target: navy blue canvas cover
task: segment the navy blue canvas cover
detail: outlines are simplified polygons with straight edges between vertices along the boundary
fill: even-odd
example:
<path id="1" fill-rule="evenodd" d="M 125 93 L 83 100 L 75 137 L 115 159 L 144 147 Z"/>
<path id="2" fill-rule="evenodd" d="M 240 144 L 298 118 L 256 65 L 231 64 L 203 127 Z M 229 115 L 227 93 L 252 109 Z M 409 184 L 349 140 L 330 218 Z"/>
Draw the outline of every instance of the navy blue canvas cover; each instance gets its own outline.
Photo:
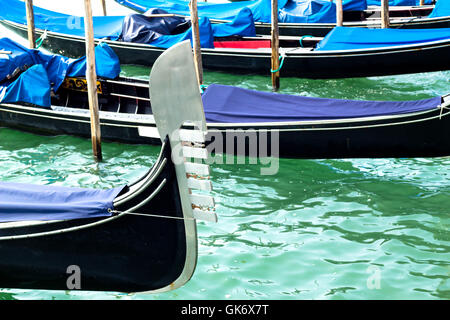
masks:
<path id="1" fill-rule="evenodd" d="M 144 15 L 136 14 L 128 15 L 124 20 L 122 33 L 118 40 L 128 42 L 143 43 L 162 48 L 168 48 L 184 40 L 190 40 L 192 43 L 192 30 L 190 20 L 178 17 L 148 17 L 145 15 L 167 13 L 166 11 L 159 9 L 153 9 Z M 235 35 L 244 36 L 255 36 L 256 32 L 251 12 L 248 8 L 244 8 L 238 14 L 233 21 L 221 24 L 212 24 L 208 18 L 202 17 L 199 18 L 199 26 L 200 40 L 202 48 L 214 48 L 214 38 L 219 37 L 226 37 Z"/>
<path id="2" fill-rule="evenodd" d="M 127 42 L 140 43 L 150 43 L 157 39 L 163 35 L 167 35 L 178 34 L 184 32 L 190 27 L 190 23 L 184 17 L 149 17 L 148 15 L 168 13 L 166 11 L 159 9 L 153 9 L 143 15 L 139 14 L 133 14 L 127 15 L 124 19 L 121 34 L 119 40 Z"/>
<path id="3" fill-rule="evenodd" d="M 4 54 L 0 55 L 0 102 L 7 103 L 21 102 L 30 103 L 45 107 L 50 107 L 50 89 L 57 90 L 60 86 L 66 77 L 76 77 L 85 76 L 86 68 L 86 58 L 72 59 L 60 55 L 52 54 L 47 54 L 39 50 L 26 48 L 8 38 L 0 38 L 0 50 L 11 52 L 11 54 Z M 117 77 L 120 73 L 120 65 L 118 57 L 110 47 L 105 43 L 101 43 L 95 48 L 96 58 L 96 69 L 98 77 L 113 79 Z M 41 66 L 41 68 L 29 68 L 33 66 Z M 40 94 L 46 95 L 38 98 Z"/>
<path id="4" fill-rule="evenodd" d="M 113 203 L 116 196 L 123 190 L 125 186 L 104 190 L 100 189 L 76 188 L 18 183 L 0 182 L 0 222 L 24 221 L 39 220 L 66 220 L 112 216 L 110 210 L 114 210 Z"/>
<path id="5" fill-rule="evenodd" d="M 437 97 L 423 100 L 411 101 L 369 101 L 343 100 L 307 97 L 251 90 L 231 86 L 212 84 L 205 91 L 202 97 L 207 123 L 243 123 L 299 121 L 340 119 L 403 114 L 428 110 L 437 108 L 442 103 L 442 97 Z"/>
<path id="6" fill-rule="evenodd" d="M 340 50 L 351 50 L 373 48 L 388 47 L 419 44 L 436 41 L 446 40 L 450 40 L 450 28 L 422 29 L 371 29 L 363 28 L 341 27 L 335 27 L 326 37 L 317 44 L 315 51 Z"/>

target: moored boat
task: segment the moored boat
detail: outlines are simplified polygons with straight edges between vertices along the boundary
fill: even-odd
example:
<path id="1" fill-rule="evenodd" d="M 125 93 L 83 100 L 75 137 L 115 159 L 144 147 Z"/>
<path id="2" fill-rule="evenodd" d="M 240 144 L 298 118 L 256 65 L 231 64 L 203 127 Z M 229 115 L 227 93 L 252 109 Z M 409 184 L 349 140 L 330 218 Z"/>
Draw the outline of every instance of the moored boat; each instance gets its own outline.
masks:
<path id="1" fill-rule="evenodd" d="M 324 38 L 310 37 L 306 36 L 281 39 L 280 44 L 280 57 L 282 61 L 280 72 L 281 77 L 298 77 L 318 79 L 331 78 L 363 77 L 446 70 L 450 68 L 450 29 L 426 29 L 422 30 L 376 29 L 337 27 Z M 202 61 L 205 69 L 248 74 L 271 74 L 271 41 L 267 37 L 229 36 L 217 36 L 236 33 L 221 25 L 227 32 L 217 31 L 205 18 L 201 23 Z M 133 30 L 146 29 L 156 21 L 141 22 L 144 19 L 135 19 L 141 24 L 124 24 L 124 17 L 94 17 L 96 42 L 108 44 L 118 56 L 122 64 L 135 64 L 151 66 L 159 55 L 172 45 L 190 37 L 190 29 L 175 35 L 159 34 L 149 42 L 140 43 L 123 41 L 130 25 Z M 43 46 L 50 50 L 71 57 L 82 57 L 85 53 L 83 18 L 66 15 L 35 7 L 35 17 L 36 33 L 43 38 Z M 27 33 L 24 4 L 16 0 L 11 0 L 8 5 L 12 8 L 7 12 L 0 14 L 0 23 L 26 37 Z M 241 29 L 243 21 L 239 19 L 231 24 L 233 30 Z M 250 30 L 246 23 L 244 35 Z M 158 16 L 157 21 L 164 19 Z M 341 45 L 335 46 L 338 41 Z"/>
<path id="2" fill-rule="evenodd" d="M 143 177 L 134 183 L 107 190 L 34 185 L 0 182 L 0 284 L 2 288 L 23 288 L 30 289 L 138 292 L 142 291 L 161 292 L 179 288 L 193 276 L 197 260 L 197 242 L 196 219 L 216 221 L 213 197 L 194 194 L 199 185 L 208 187 L 208 166 L 190 162 L 176 161 L 178 154 L 174 151 L 181 144 L 191 143 L 191 149 L 203 149 L 197 142 L 205 133 L 206 128 L 198 87 L 185 85 L 195 80 L 193 60 L 189 44 L 183 43 L 166 52 L 156 64 L 152 72 L 157 81 L 152 87 L 162 86 L 168 91 L 160 90 L 154 93 L 153 113 L 162 144 L 161 152 L 155 164 Z M 172 131 L 178 131 L 185 121 L 196 121 L 199 125 L 195 131 L 187 130 L 195 139 L 172 135 Z M 174 69 L 186 71 L 183 76 L 176 75 L 179 82 L 169 80 Z M 185 102 L 182 109 L 178 103 L 179 98 L 174 91 L 179 93 Z"/>
<path id="3" fill-rule="evenodd" d="M 279 2 L 279 29 L 280 35 L 294 36 L 307 35 L 322 37 L 329 33 L 336 25 L 336 7 L 333 2 L 326 0 L 284 0 Z M 427 6 L 418 6 L 416 1 L 390 1 L 390 13 L 392 17 L 390 24 L 392 28 L 409 28 L 413 29 L 430 28 L 450 28 L 450 4 L 445 0 L 438 1 L 435 8 L 429 0 Z M 231 20 L 236 13 L 244 8 L 250 8 L 253 12 L 257 34 L 270 34 L 270 0 L 261 0 L 257 1 L 244 1 L 237 3 L 199 3 L 199 15 L 210 19 L 215 23 L 223 23 Z M 350 27 L 381 28 L 379 0 L 343 0 L 344 26 Z M 181 16 L 189 16 L 188 2 L 183 0 L 164 1 L 160 0 L 115 0 L 119 3 L 139 13 L 143 13 L 152 8 L 156 7 Z"/>
<path id="4" fill-rule="evenodd" d="M 450 135 L 449 95 L 416 101 L 360 101 L 314 98 L 263 92 L 214 84 L 208 86 L 202 97 L 209 132 L 206 138 L 208 149 L 215 153 L 237 153 L 235 148 L 226 149 L 228 139 L 235 139 L 248 154 L 250 138 L 265 144 L 268 149 L 274 150 L 280 157 L 313 158 L 381 157 L 422 157 L 445 156 L 450 153 L 450 145 L 446 144 L 447 139 L 435 139 Z M 160 136 L 156 130 L 152 102 L 147 83 L 142 80 L 118 77 L 114 79 L 99 79 L 98 87 L 102 138 L 129 143 L 149 143 L 160 144 Z M 46 134 L 70 134 L 88 137 L 90 133 L 88 103 L 84 78 L 65 78 L 59 89 L 54 92 L 50 106 L 45 107 L 15 102 L 0 102 L 0 124 Z M 215 143 L 219 138 L 223 141 L 222 149 Z M 272 149 L 271 141 L 276 141 Z"/>

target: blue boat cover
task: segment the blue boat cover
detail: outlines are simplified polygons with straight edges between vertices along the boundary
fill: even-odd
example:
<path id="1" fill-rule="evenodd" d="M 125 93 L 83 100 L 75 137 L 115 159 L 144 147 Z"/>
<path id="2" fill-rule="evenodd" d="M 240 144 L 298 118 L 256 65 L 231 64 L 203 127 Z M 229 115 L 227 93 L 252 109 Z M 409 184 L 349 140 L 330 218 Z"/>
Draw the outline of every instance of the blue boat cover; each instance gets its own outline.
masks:
<path id="1" fill-rule="evenodd" d="M 330 3 L 326 4 L 330 0 L 278 0 L 279 14 L 279 22 L 294 23 L 314 22 L 331 23 L 335 23 L 336 10 L 334 4 Z M 198 2 L 198 12 L 199 16 L 219 20 L 233 20 L 242 8 L 249 8 L 252 12 L 253 17 L 255 22 L 271 23 L 271 0 L 256 0 L 254 1 L 240 1 L 224 3 Z M 152 8 L 159 8 L 175 14 L 189 16 L 190 13 L 187 0 L 116 0 L 116 2 L 141 12 L 145 12 Z M 343 0 L 343 7 L 345 11 L 362 10 L 367 8 L 366 0 Z M 331 15 L 334 15 L 333 21 Z"/>
<path id="2" fill-rule="evenodd" d="M 34 19 L 35 27 L 39 29 L 71 35 L 84 37 L 84 18 L 60 13 L 34 6 Z M 100 39 L 104 38 L 114 40 L 118 38 L 122 29 L 123 16 L 105 16 L 98 17 L 93 17 L 94 31 L 94 37 Z M 21 24 L 26 24 L 26 13 L 25 2 L 17 0 L 0 0 L 0 6 L 8 10 L 0 10 L 0 19 L 10 21 Z"/>
<path id="3" fill-rule="evenodd" d="M 48 107 L 51 105 L 51 89 L 49 80 L 46 71 L 42 65 L 34 65 L 19 76 L 15 81 L 8 85 L 0 85 L 0 103 L 15 103 L 19 102 Z"/>
<path id="4" fill-rule="evenodd" d="M 208 86 L 202 97 L 207 123 L 243 123 L 299 121 L 337 119 L 392 115 L 423 111 L 435 108 L 441 105 L 442 99 L 441 97 L 415 101 L 400 101 L 396 102 L 386 101 L 366 101 L 344 100 L 306 97 L 275 93 L 250 90 L 231 86 L 213 84 Z"/>
<path id="5" fill-rule="evenodd" d="M 117 16 L 99 16 L 93 17 L 94 31 L 94 37 L 99 39 L 120 40 L 129 41 L 136 40 L 136 42 L 141 43 L 148 37 L 149 41 L 154 39 L 155 41 L 145 43 L 166 48 L 180 41 L 187 39 L 191 34 L 190 30 L 186 31 L 183 35 L 177 34 L 164 39 L 155 39 L 148 34 L 141 37 L 135 34 L 142 30 L 144 34 L 148 32 L 150 26 L 148 18 L 132 15 L 131 17 Z M 209 21 L 203 21 L 203 29 L 199 33 L 203 33 L 201 41 L 203 45 L 204 42 L 206 48 L 213 48 L 213 37 L 220 37 L 237 35 L 242 36 L 256 36 L 252 12 L 246 8 L 242 8 L 236 11 L 236 16 L 231 23 L 216 25 L 212 30 Z M 55 12 L 34 6 L 35 26 L 38 29 L 46 30 L 68 35 L 84 37 L 84 18 Z M 10 21 L 21 24 L 26 24 L 26 16 L 25 3 L 17 0 L 0 0 L 0 6 L 8 7 L 8 10 L 0 10 L 0 19 Z M 162 31 L 162 27 L 155 22 L 166 23 L 165 20 L 172 20 L 169 18 L 155 20 L 150 23 L 152 28 L 157 27 L 157 31 Z"/>
<path id="6" fill-rule="evenodd" d="M 351 50 L 371 48 L 388 47 L 407 45 L 411 45 L 436 41 L 443 40 L 450 40 L 450 28 L 422 29 L 372 29 L 362 28 L 340 27 L 335 27 L 325 38 L 318 43 L 315 50 L 319 51 L 334 50 Z"/>
<path id="7" fill-rule="evenodd" d="M 420 0 L 389 0 L 389 6 L 419 6 L 420 4 Z M 381 6 L 381 0 L 367 0 L 367 5 L 372 6 Z M 431 5 L 433 0 L 425 0 L 425 5 Z"/>
<path id="8" fill-rule="evenodd" d="M 39 50 L 26 48 L 8 38 L 0 38 L 0 50 L 9 51 L 12 53 L 0 55 L 0 102 L 7 103 L 21 102 L 30 103 L 45 107 L 50 107 L 50 88 L 56 92 L 66 77 L 77 77 L 85 75 L 86 67 L 86 58 L 72 59 L 60 55 L 52 54 L 46 54 Z M 101 43 L 95 48 L 96 58 L 96 69 L 98 77 L 113 79 L 117 77 L 120 73 L 120 65 L 118 57 L 110 47 L 105 43 Z M 42 94 L 46 95 L 38 98 Z"/>
<path id="9" fill-rule="evenodd" d="M 446 17 L 450 16 L 450 1 L 446 0 L 440 0 L 436 3 L 435 7 L 432 12 L 428 17 L 431 18 Z"/>
<path id="10" fill-rule="evenodd" d="M 188 20 L 182 17 L 147 17 L 147 15 L 154 14 L 163 14 L 168 12 L 160 9 L 152 9 L 144 15 L 136 14 L 128 15 L 124 20 L 122 33 L 119 40 L 127 42 L 143 43 L 162 48 L 168 48 L 181 41 L 188 40 L 192 41 L 192 29 Z M 214 48 L 214 37 L 225 37 L 233 35 L 248 36 L 255 36 L 256 32 L 251 12 L 248 8 L 244 8 L 238 14 L 233 21 L 226 23 L 212 25 L 207 17 L 199 17 L 199 29 L 201 46 L 204 48 Z"/>
<path id="11" fill-rule="evenodd" d="M 420 5 L 420 0 L 389 0 L 389 6 L 413 6 Z M 367 5 L 372 6 L 381 6 L 381 0 L 367 0 Z M 431 4 L 432 2 L 432 0 L 424 0 L 426 1 L 425 4 Z"/>
<path id="12" fill-rule="evenodd" d="M 24 221 L 39 220 L 69 220 L 85 218 L 91 218 L 112 216 L 108 209 L 114 210 L 113 204 L 114 198 L 123 190 L 125 186 L 105 190 L 97 189 L 71 188 L 65 187 L 3 182 L 0 182 L 0 222 Z"/>
<path id="13" fill-rule="evenodd" d="M 187 30 L 191 25 L 184 17 L 150 17 L 146 15 L 164 14 L 168 12 L 160 9 L 152 9 L 144 15 L 140 14 L 130 14 L 125 17 L 123 23 L 122 32 L 119 40 L 126 42 L 141 43 L 150 43 L 163 35 L 178 34 Z"/>

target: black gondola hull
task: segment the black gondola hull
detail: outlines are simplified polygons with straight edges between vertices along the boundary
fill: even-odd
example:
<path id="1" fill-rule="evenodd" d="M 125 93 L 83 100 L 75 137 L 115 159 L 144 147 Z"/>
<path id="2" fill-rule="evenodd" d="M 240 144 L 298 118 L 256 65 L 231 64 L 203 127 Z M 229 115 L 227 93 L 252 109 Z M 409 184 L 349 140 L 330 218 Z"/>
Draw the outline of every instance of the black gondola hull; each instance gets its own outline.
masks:
<path id="1" fill-rule="evenodd" d="M 191 277 L 197 257 L 195 221 L 185 220 L 181 206 L 175 171 L 170 158 L 170 148 L 166 144 L 159 159 L 153 168 L 144 179 L 149 184 L 143 186 L 136 195 L 116 206 L 117 216 L 113 218 L 82 219 L 45 224 L 9 227 L 3 225 L 0 229 L 0 287 L 55 290 L 65 290 L 74 289 L 94 291 L 112 291 L 131 292 L 159 290 L 170 287 L 183 276 L 186 282 Z M 139 209 L 140 215 L 120 214 L 140 204 L 144 204 Z M 37 233 L 48 233 L 40 236 L 18 239 L 5 239 L 3 238 L 25 235 L 32 235 Z M 78 282 L 71 278 L 77 270 L 80 277 Z M 66 230 L 72 227 L 72 231 L 51 233 L 55 230 Z M 154 217 L 147 214 L 164 216 L 168 218 Z M 187 234 L 185 230 L 190 230 L 191 234 Z M 192 267 L 186 268 L 186 263 Z"/>
<path id="2" fill-rule="evenodd" d="M 245 155 L 253 155 L 250 150 L 254 150 L 255 141 L 266 146 L 266 152 L 256 151 L 258 156 L 264 155 L 277 154 L 281 157 L 298 158 L 371 158 L 402 157 L 433 157 L 450 155 L 450 120 L 450 115 L 448 110 L 437 109 L 417 114 L 368 119 L 345 119 L 341 121 L 305 123 L 255 123 L 242 125 L 234 124 L 219 124 L 209 123 L 207 141 L 209 150 L 216 153 L 243 154 L 239 150 L 245 150 Z M 32 107 L 25 108 L 12 105 L 0 105 L 0 122 L 2 126 L 15 127 L 45 134 L 68 134 L 90 138 L 89 116 L 88 112 L 75 118 L 69 113 L 57 113 L 51 110 L 36 110 Z M 100 113 L 102 139 L 131 143 L 143 143 L 160 144 L 159 136 L 143 137 L 139 132 L 156 129 L 153 121 L 150 116 L 147 121 L 133 122 L 127 114 L 121 121 L 119 114 L 113 121 Z M 233 149 L 228 150 L 226 146 L 230 138 L 235 140 Z M 222 145 L 213 142 L 222 139 Z M 271 144 L 272 138 L 275 144 Z"/>
<path id="3" fill-rule="evenodd" d="M 437 71 L 450 69 L 450 40 L 420 45 L 352 51 L 311 51 L 286 49 L 286 57 L 280 72 L 281 77 L 298 77 L 316 79 L 363 77 L 402 74 Z M 270 50 L 261 51 L 255 50 L 232 50 L 202 49 L 202 61 L 205 69 L 246 74 L 270 74 L 271 58 Z M 133 64 L 151 66 L 164 49 L 154 47 L 146 45 L 104 40 L 117 54 L 122 64 Z M 65 35 L 49 33 L 43 45 L 53 52 L 67 56 L 77 58 L 85 55 L 84 39 Z M 27 31 L 25 26 L 10 23 L 3 21 L 4 25 L 25 36 Z M 43 31 L 37 30 L 38 35 Z"/>

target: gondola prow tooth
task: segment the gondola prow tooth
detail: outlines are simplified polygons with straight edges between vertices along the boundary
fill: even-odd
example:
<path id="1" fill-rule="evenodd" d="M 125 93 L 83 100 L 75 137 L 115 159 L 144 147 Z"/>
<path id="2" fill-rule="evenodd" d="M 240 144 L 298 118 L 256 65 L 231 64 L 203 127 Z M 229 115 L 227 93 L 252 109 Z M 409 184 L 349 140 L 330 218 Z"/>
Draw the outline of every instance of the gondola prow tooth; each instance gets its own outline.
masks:
<path id="1" fill-rule="evenodd" d="M 217 222 L 214 197 L 208 195 L 191 193 L 196 190 L 209 191 L 213 190 L 209 178 L 210 170 L 208 165 L 196 162 L 187 162 L 188 158 L 204 160 L 208 159 L 208 153 L 205 147 L 205 137 L 207 133 L 207 129 L 200 90 L 198 85 L 190 41 L 187 40 L 168 49 L 159 57 L 153 66 L 150 76 L 150 93 L 152 108 L 161 141 L 169 140 L 172 151 L 172 160 L 175 166 L 178 184 L 183 210 L 185 217 Z"/>

